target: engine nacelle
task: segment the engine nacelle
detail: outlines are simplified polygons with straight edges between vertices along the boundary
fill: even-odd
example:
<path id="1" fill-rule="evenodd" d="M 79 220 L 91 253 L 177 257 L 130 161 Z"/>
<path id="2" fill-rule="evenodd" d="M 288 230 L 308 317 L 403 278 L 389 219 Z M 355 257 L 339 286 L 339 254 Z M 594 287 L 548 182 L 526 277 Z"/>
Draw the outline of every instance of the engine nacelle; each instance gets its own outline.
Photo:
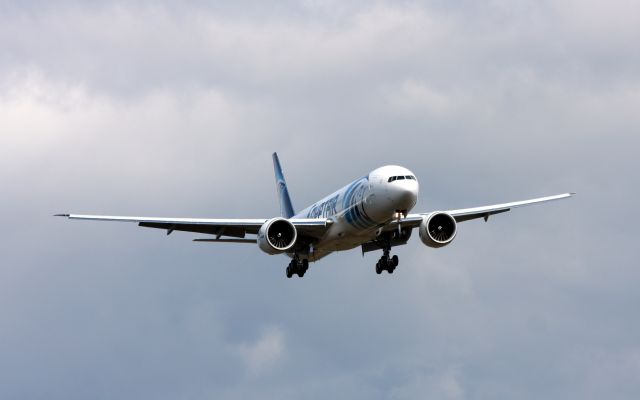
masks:
<path id="1" fill-rule="evenodd" d="M 264 223 L 259 230 L 257 237 L 257 242 L 261 250 L 269 254 L 277 254 L 282 253 L 292 248 L 295 244 L 297 237 L 297 231 L 294 225 L 285 218 L 272 218 Z"/>
<path id="2" fill-rule="evenodd" d="M 436 248 L 442 247 L 452 242 L 456 235 L 457 231 L 457 224 L 454 218 L 446 212 L 434 212 L 424 217 L 419 227 L 419 235 L 422 242 L 429 247 Z"/>

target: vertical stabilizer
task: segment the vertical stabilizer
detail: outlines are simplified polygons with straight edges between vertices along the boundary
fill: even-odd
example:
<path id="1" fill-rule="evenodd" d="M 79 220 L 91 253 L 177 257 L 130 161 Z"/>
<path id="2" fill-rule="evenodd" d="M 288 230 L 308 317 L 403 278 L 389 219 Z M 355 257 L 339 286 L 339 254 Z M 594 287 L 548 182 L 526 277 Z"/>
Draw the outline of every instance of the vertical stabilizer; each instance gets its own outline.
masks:
<path id="1" fill-rule="evenodd" d="M 277 153 L 273 152 L 273 157 L 274 169 L 276 182 L 277 192 L 280 204 L 281 216 L 285 218 L 291 218 L 294 214 L 293 208 L 287 187 Z"/>

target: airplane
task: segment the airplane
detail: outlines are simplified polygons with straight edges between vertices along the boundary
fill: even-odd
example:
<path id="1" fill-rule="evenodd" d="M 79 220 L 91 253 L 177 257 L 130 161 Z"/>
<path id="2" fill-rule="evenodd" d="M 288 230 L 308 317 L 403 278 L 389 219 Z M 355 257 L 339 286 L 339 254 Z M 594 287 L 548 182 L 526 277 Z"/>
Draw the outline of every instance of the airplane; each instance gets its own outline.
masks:
<path id="1" fill-rule="evenodd" d="M 301 211 L 295 213 L 277 153 L 272 154 L 276 185 L 280 208 L 280 216 L 270 218 L 250 219 L 169 218 L 64 214 L 54 215 L 76 220 L 117 221 L 136 222 L 139 226 L 166 230 L 168 235 L 175 231 L 184 231 L 212 235 L 207 238 L 194 239 L 195 242 L 219 243 L 253 243 L 269 255 L 284 254 L 292 259 L 285 270 L 287 278 L 297 275 L 303 278 L 309 267 L 309 262 L 315 262 L 334 252 L 361 247 L 362 253 L 381 250 L 382 254 L 375 267 L 376 274 L 380 274 L 384 271 L 392 274 L 400 262 L 397 255 L 390 256 L 392 247 L 405 245 L 416 227 L 422 243 L 431 248 L 439 248 L 450 244 L 456 236 L 458 223 L 483 217 L 486 222 L 490 216 L 506 212 L 514 208 L 568 198 L 576 193 L 567 193 L 521 201 L 479 207 L 409 214 L 418 199 L 419 184 L 415 174 L 403 166 L 388 165 L 377 168 Z"/>

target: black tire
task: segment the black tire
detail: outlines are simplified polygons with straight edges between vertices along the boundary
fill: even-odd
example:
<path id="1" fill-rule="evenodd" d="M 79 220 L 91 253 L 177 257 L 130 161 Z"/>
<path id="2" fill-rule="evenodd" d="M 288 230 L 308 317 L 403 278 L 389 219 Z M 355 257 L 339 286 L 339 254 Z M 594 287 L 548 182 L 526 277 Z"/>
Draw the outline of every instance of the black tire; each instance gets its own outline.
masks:
<path id="1" fill-rule="evenodd" d="M 286 269 L 286 274 L 287 278 L 291 278 L 293 275 L 292 271 L 291 270 L 291 266 L 289 265 Z"/>
<path id="2" fill-rule="evenodd" d="M 380 261 L 378 261 L 376 265 L 376 272 L 377 274 L 381 274 L 382 270 L 380 263 Z"/>
<path id="3" fill-rule="evenodd" d="M 392 266 L 391 260 L 389 257 L 385 257 L 381 259 L 380 263 L 383 271 L 389 271 Z"/>
<path id="4" fill-rule="evenodd" d="M 392 267 L 390 268 L 394 269 L 398 266 L 399 262 L 399 259 L 397 255 L 394 255 L 391 259 L 391 263 Z"/>

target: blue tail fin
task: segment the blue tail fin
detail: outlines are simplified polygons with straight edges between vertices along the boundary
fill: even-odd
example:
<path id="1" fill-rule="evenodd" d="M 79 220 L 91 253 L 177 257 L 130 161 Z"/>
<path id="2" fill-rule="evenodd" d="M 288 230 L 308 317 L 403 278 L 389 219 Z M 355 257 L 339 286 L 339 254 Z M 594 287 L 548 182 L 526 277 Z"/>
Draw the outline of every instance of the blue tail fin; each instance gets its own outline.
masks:
<path id="1" fill-rule="evenodd" d="M 278 195 L 280 204 L 281 216 L 287 218 L 291 218 L 294 214 L 293 208 L 287 187 L 277 153 L 273 152 L 273 158 L 274 168 L 277 190 Z"/>

